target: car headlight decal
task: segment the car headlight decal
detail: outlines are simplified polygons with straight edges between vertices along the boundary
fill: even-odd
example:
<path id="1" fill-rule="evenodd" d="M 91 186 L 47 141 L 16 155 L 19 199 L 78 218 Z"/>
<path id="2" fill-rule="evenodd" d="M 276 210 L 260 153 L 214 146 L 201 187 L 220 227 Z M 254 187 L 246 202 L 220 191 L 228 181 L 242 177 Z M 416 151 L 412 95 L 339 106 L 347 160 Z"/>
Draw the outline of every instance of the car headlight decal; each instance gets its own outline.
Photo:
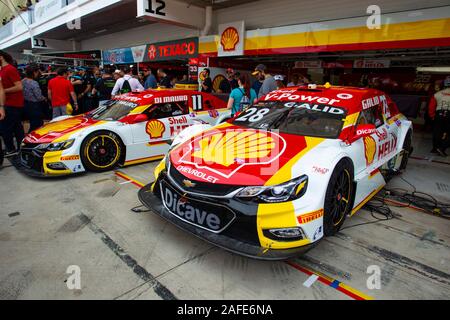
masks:
<path id="1" fill-rule="evenodd" d="M 69 140 L 60 142 L 50 143 L 41 144 L 37 146 L 36 147 L 37 150 L 46 151 L 59 151 L 68 149 L 74 145 L 75 139 L 71 139 Z"/>
<path id="2" fill-rule="evenodd" d="M 276 203 L 290 201 L 295 200 L 303 196 L 306 191 L 307 187 L 308 178 L 305 174 L 288 182 L 275 186 L 252 186 L 243 188 L 235 197 L 242 200 L 246 200 L 255 201 L 261 203 Z"/>

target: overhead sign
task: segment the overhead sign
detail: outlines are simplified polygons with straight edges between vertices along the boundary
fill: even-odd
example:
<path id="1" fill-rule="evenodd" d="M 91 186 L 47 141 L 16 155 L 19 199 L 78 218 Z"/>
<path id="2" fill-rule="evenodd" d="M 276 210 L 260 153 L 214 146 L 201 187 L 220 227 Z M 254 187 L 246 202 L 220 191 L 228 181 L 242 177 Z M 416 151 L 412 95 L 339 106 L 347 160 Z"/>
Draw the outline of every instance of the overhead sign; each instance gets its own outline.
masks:
<path id="1" fill-rule="evenodd" d="M 205 9 L 193 5 L 188 3 L 184 3 L 172 0 L 137 0 L 137 17 L 142 17 L 157 22 L 162 22 L 193 28 L 200 29 L 204 26 L 205 16 Z"/>
<path id="2" fill-rule="evenodd" d="M 58 40 L 45 38 L 38 38 L 34 37 L 36 38 L 31 39 L 32 43 L 32 49 L 53 50 L 64 51 L 68 51 L 72 49 L 72 45 L 71 42 L 62 40 Z"/>
<path id="3" fill-rule="evenodd" d="M 218 57 L 231 56 L 239 56 L 244 55 L 245 31 L 245 25 L 244 21 L 235 22 L 224 24 L 219 25 L 219 30 L 220 40 L 218 52 Z"/>
<path id="4" fill-rule="evenodd" d="M 134 59 L 133 54 L 131 48 L 116 48 L 118 49 L 104 50 L 102 54 L 103 58 L 103 62 L 106 64 L 121 64 L 134 63 Z"/>
<path id="5" fill-rule="evenodd" d="M 198 38 L 188 38 L 188 39 L 172 41 L 150 44 L 146 46 L 146 50 L 144 60 L 144 62 L 149 62 L 162 61 L 186 59 L 194 58 L 198 56 L 198 45 L 199 43 Z"/>
<path id="6" fill-rule="evenodd" d="M 61 9 L 63 7 L 62 0 L 43 0 L 35 4 L 34 9 L 34 18 L 33 22 L 35 23 L 46 20 L 51 17 L 58 13 Z"/>
<path id="7" fill-rule="evenodd" d="M 133 59 L 135 63 L 139 63 L 144 61 L 146 53 L 146 45 L 143 45 L 139 46 L 131 47 L 132 55 L 133 55 Z"/>
<path id="8" fill-rule="evenodd" d="M 354 68 L 389 68 L 390 66 L 390 60 L 372 59 L 371 60 L 367 59 L 363 59 L 359 60 L 355 60 L 354 63 Z"/>
<path id="9" fill-rule="evenodd" d="M 41 54 L 44 56 L 48 56 L 59 57 L 75 59 L 86 60 L 97 60 L 101 59 L 101 51 L 99 50 L 92 50 L 90 51 L 67 52 L 47 53 Z"/>
<path id="10" fill-rule="evenodd" d="M 294 68 L 302 69 L 317 68 L 322 68 L 322 61 L 318 60 L 314 61 L 297 61 L 295 62 L 295 66 Z"/>

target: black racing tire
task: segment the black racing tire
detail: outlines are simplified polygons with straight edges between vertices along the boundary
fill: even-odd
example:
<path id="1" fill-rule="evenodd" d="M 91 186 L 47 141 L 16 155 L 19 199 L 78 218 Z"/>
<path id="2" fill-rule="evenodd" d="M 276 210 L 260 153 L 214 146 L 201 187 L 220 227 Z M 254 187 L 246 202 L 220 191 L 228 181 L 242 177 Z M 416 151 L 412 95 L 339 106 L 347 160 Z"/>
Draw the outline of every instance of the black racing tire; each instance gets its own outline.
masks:
<path id="1" fill-rule="evenodd" d="M 325 236 L 331 236 L 335 234 L 339 231 L 343 224 L 347 215 L 351 213 L 352 208 L 354 201 L 353 202 L 354 192 L 354 175 L 352 162 L 348 159 L 342 159 L 336 166 L 333 172 L 328 185 L 325 198 L 323 224 Z"/>
<path id="2" fill-rule="evenodd" d="M 403 145 L 404 154 L 403 155 L 400 167 L 400 170 L 405 170 L 407 166 L 409 159 L 410 156 L 412 152 L 412 132 L 413 131 L 409 130 L 405 138 Z"/>
<path id="3" fill-rule="evenodd" d="M 123 144 L 119 136 L 112 132 L 108 131 L 97 131 L 87 136 L 83 142 L 80 150 L 81 160 L 86 170 L 97 172 L 102 172 L 114 169 L 119 163 L 122 158 L 122 154 L 124 149 Z"/>

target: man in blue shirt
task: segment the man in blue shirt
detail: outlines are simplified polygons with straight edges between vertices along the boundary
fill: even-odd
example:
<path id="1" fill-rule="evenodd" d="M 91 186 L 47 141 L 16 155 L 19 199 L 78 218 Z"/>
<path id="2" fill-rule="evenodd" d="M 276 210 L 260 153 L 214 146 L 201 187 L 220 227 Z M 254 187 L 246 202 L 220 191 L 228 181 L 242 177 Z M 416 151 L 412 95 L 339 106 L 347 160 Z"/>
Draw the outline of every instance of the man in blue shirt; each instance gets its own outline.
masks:
<path id="1" fill-rule="evenodd" d="M 144 69 L 144 75 L 146 78 L 144 85 L 144 88 L 147 89 L 156 89 L 158 86 L 157 81 L 155 77 L 152 73 L 151 69 L 150 68 L 148 69 Z"/>

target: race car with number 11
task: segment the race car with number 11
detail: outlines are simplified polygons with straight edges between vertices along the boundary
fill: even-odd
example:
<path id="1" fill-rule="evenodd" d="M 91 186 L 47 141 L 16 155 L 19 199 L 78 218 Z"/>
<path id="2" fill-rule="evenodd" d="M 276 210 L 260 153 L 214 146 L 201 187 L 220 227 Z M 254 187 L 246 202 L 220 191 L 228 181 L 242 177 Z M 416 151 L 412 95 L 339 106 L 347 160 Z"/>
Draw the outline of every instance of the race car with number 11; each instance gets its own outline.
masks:
<path id="1" fill-rule="evenodd" d="M 151 90 L 143 92 L 120 95 L 91 112 L 77 116 L 67 116 L 56 119 L 26 136 L 21 147 L 19 168 L 26 173 L 33 176 L 55 176 L 68 175 L 88 171 L 100 172 L 110 170 L 118 166 L 126 166 L 146 162 L 163 158 L 169 149 L 171 141 L 175 138 L 180 131 L 194 124 L 205 123 L 214 125 L 223 121 L 230 117 L 230 113 L 224 101 L 210 94 L 189 90 Z"/>
<path id="2" fill-rule="evenodd" d="M 406 168 L 411 147 L 412 123 L 399 112 L 395 104 L 385 93 L 372 89 L 327 86 L 305 87 L 283 89 L 269 93 L 256 104 L 227 122 L 195 134 L 195 126 L 180 134 L 186 136 L 177 143 L 155 170 L 155 182 L 143 188 L 139 193 L 141 202 L 158 214 L 184 230 L 227 250 L 250 257 L 272 260 L 290 258 L 306 251 L 324 237 L 337 233 L 347 217 L 353 215 L 385 186 L 384 170 L 400 171 Z"/>

